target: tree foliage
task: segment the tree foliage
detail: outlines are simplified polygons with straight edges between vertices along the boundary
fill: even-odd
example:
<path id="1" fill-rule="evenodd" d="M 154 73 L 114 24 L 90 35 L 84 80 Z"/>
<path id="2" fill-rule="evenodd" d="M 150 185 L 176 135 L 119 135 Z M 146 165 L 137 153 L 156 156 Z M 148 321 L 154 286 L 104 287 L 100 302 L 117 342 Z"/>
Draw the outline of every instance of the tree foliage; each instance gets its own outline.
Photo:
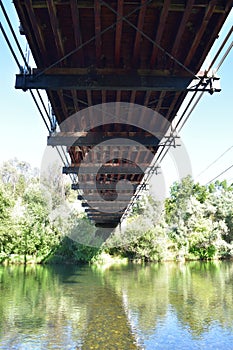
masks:
<path id="1" fill-rule="evenodd" d="M 43 261 L 55 251 L 64 241 L 64 230 L 68 228 L 69 222 L 69 213 L 65 218 L 62 212 L 58 210 L 62 205 L 68 194 L 66 194 L 67 184 L 60 179 L 61 175 L 56 173 L 54 169 L 54 178 L 50 177 L 53 181 L 41 183 L 38 176 L 39 172 L 31 168 L 29 164 L 15 160 L 5 162 L 0 170 L 0 262 L 11 257 L 15 262 L 26 262 L 30 259 L 37 262 Z M 57 213 L 51 217 L 51 211 Z M 68 261 L 70 256 L 66 256 Z M 64 192 L 64 197 L 61 196 Z"/>
<path id="2" fill-rule="evenodd" d="M 170 190 L 170 196 L 163 203 L 159 203 L 148 193 L 141 197 L 134 207 L 125 225 L 107 240 L 101 249 L 111 254 L 116 254 L 142 261 L 156 261 L 176 259 L 197 259 L 225 258 L 233 256 L 233 185 L 228 185 L 226 181 L 221 182 L 217 181 L 206 186 L 195 183 L 189 175 L 181 181 L 174 183 Z M 0 169 L 0 262 L 11 257 L 19 257 L 15 261 L 25 262 L 32 259 L 38 262 L 45 261 L 62 262 L 66 261 L 75 262 L 88 262 L 99 252 L 90 245 L 99 246 L 103 242 L 95 236 L 95 228 L 87 219 L 85 215 L 72 208 L 74 200 L 74 193 L 71 194 L 70 185 L 63 180 L 59 167 L 51 165 L 49 176 L 40 183 L 38 170 L 32 168 L 28 163 L 15 160 L 4 163 Z M 81 238 L 82 244 L 77 242 L 77 236 Z"/>
<path id="3" fill-rule="evenodd" d="M 208 186 L 203 186 L 194 182 L 189 175 L 181 181 L 174 183 L 170 190 L 170 196 L 164 201 L 164 210 L 160 211 L 158 205 L 150 195 L 143 198 L 133 210 L 123 234 L 112 238 L 112 244 L 119 247 L 109 249 L 110 253 L 120 253 L 124 256 L 134 259 L 139 259 L 145 261 L 154 261 L 176 259 L 199 259 L 224 258 L 233 256 L 233 187 L 227 185 L 226 181 L 221 182 L 217 182 Z"/>

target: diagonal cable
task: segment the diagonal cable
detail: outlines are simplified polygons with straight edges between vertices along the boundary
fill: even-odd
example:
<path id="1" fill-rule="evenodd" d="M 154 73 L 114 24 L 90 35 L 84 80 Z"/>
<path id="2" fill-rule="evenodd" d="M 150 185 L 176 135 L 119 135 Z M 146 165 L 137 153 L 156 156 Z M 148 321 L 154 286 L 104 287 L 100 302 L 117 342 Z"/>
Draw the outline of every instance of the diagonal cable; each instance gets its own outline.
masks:
<path id="1" fill-rule="evenodd" d="M 112 24 L 106 28 L 104 29 L 99 33 L 95 35 L 85 42 L 80 45 L 76 48 L 65 55 L 60 59 L 56 61 L 48 67 L 47 67 L 37 74 L 34 78 L 36 78 L 44 74 L 45 72 L 54 67 L 58 64 L 62 62 L 69 57 L 81 49 L 86 46 L 97 38 L 102 36 L 105 33 L 116 26 L 118 22 L 120 22 L 124 19 L 125 19 L 141 9 L 143 7 L 148 5 L 152 0 L 149 0 L 137 7 L 132 11 L 124 17 L 125 16 L 119 16 L 119 18 Z"/>
<path id="2" fill-rule="evenodd" d="M 233 26 L 232 26 L 229 31 L 220 47 L 215 55 L 206 72 L 206 74 L 208 74 L 210 70 L 213 66 L 218 57 L 223 49 L 226 43 L 230 37 L 233 31 Z"/>
<path id="3" fill-rule="evenodd" d="M 233 46 L 233 40 L 230 45 L 227 49 L 227 50 L 223 56 L 219 63 L 214 71 L 215 74 L 219 69 L 230 52 Z"/>
<path id="4" fill-rule="evenodd" d="M 30 68 L 26 59 L 23 52 L 21 47 L 14 30 L 12 26 L 11 22 L 6 11 L 2 2 L 3 1 L 0 1 L 0 5 L 3 12 L 5 18 L 12 34 L 17 46 L 20 53 L 24 61 L 25 65 L 30 72 Z"/>
<path id="5" fill-rule="evenodd" d="M 232 168 L 233 168 L 233 164 L 219 174 L 205 184 L 207 185 L 215 180 L 222 175 L 228 171 Z"/>
<path id="6" fill-rule="evenodd" d="M 20 70 L 21 70 L 21 66 L 18 59 L 16 54 L 5 31 L 3 27 L 1 21 L 0 23 L 0 28 L 1 30 L 5 40 L 16 63 L 19 69 Z M 30 89 L 29 91 L 38 110 L 41 116 L 48 131 L 50 132 L 50 130 L 46 120 L 40 107 L 34 94 L 32 90 Z M 39 91 L 37 90 L 38 95 L 42 104 L 47 114 L 47 111 L 41 96 Z M 57 146 L 56 149 L 58 153 L 63 164 L 66 165 L 62 156 Z M 17 46 L 20 52 L 24 59 L 25 59 L 23 53 L 23 52 L 18 41 L 17 42 Z M 74 181 L 74 178 L 73 180 L 70 173 L 70 177 L 71 181 Z M 15 34 L 13 31 L 14 34 L 13 36 L 15 40 Z M 1 3 L 0 3 L 1 5 L 3 4 Z"/>
<path id="7" fill-rule="evenodd" d="M 18 39 L 16 35 L 12 25 L 10 19 L 4 6 L 2 2 L 3 1 L 0 1 L 0 5 L 5 18 L 8 25 L 10 29 L 10 31 L 15 41 L 17 47 L 23 60 L 26 67 L 27 67 L 28 71 L 32 70 L 31 69 L 26 59 Z M 4 31 L 1 24 L 1 27 L 4 37 L 7 42 L 13 56 L 20 70 L 21 70 L 21 67 L 16 55 L 11 45 L 6 33 Z M 39 91 L 40 90 L 36 90 L 42 105 L 47 116 L 50 121 L 50 118 L 48 112 L 46 108 L 43 100 Z M 43 119 L 47 128 L 48 128 L 47 124 L 43 116 Z M 34 96 L 31 90 L 30 91 L 31 95 Z M 39 109 L 40 114 L 42 114 L 40 110 Z"/>
<path id="8" fill-rule="evenodd" d="M 122 19 L 132 27 L 144 37 L 151 43 L 155 46 L 167 56 L 175 62 L 181 67 L 197 79 L 200 80 L 202 79 L 197 76 L 197 75 L 183 64 L 166 50 L 159 44 L 152 39 L 146 34 L 131 22 L 127 19 L 128 15 L 126 16 L 122 16 Z M 114 13 L 118 16 L 118 12 L 115 10 L 108 4 L 105 1 L 101 0 L 101 3 L 104 5 Z"/>
<path id="9" fill-rule="evenodd" d="M 227 153 L 233 148 L 233 145 L 226 150 L 217 158 L 203 170 L 197 175 L 196 179 L 200 177 L 200 175 L 201 175 L 205 172 L 213 165 L 219 160 Z"/>

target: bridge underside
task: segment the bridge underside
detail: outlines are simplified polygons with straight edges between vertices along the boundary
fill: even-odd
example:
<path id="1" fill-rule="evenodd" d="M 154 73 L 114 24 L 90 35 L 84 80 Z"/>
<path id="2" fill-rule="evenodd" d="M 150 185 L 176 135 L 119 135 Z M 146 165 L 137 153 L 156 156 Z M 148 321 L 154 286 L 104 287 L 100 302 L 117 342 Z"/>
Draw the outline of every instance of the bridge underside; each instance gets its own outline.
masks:
<path id="1" fill-rule="evenodd" d="M 64 173 L 77 173 L 80 183 L 73 186 L 82 190 L 81 198 L 89 197 L 88 203 L 84 203 L 87 214 L 98 226 L 114 227 L 120 222 L 124 209 L 142 181 L 145 172 L 159 148 L 159 143 L 180 107 L 187 93 L 187 87 L 195 77 L 214 42 L 232 6 L 232 1 L 206 1 L 202 0 L 172 1 L 136 0 L 132 1 L 120 0 L 66 0 L 13 0 L 21 23 L 21 32 L 27 37 L 37 68 L 26 75 L 18 74 L 15 88 L 28 89 L 38 89 L 42 88 L 46 90 L 61 132 L 50 136 L 48 141 L 52 146 L 63 144 L 67 146 L 71 160 L 70 166 L 63 169 Z M 157 137 L 148 131 L 148 126 L 143 127 L 146 112 L 139 115 L 137 124 L 129 111 L 124 122 L 120 119 L 118 104 L 130 103 L 156 112 L 167 121 L 160 129 L 161 137 Z M 91 107 L 115 102 L 115 119 L 110 123 L 95 123 L 95 110 Z M 108 152 L 116 155 L 99 165 L 97 152 L 101 154 Z M 130 191 L 126 185 L 117 189 L 121 195 L 116 204 L 116 184 L 125 180 L 131 183 Z M 130 140 L 134 142 L 134 147 L 125 143 L 118 145 L 110 143 L 113 138 Z M 87 163 L 84 158 L 98 145 L 98 150 Z M 70 117 L 76 115 L 75 122 L 67 122 Z M 152 122 L 152 129 L 156 127 L 156 117 Z M 194 82 L 199 87 L 203 79 Z M 104 200 L 107 210 L 101 206 Z M 135 148 L 136 143 L 144 147 Z M 150 153 L 144 153 L 146 148 Z"/>

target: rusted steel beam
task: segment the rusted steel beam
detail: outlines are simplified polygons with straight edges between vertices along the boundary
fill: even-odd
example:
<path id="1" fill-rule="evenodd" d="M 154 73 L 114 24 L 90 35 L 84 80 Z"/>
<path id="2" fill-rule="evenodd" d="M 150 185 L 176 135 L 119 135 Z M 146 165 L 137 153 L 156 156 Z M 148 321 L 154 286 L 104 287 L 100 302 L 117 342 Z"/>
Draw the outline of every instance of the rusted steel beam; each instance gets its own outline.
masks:
<path id="1" fill-rule="evenodd" d="M 79 111 L 79 107 L 77 95 L 77 91 L 73 89 L 71 91 L 72 95 L 73 103 L 75 111 L 75 112 Z"/>
<path id="2" fill-rule="evenodd" d="M 178 58 L 178 52 L 180 43 L 183 35 L 186 29 L 186 25 L 189 18 L 192 12 L 192 9 L 195 2 L 195 0 L 191 0 L 187 1 L 187 4 L 183 14 L 182 19 L 180 23 L 179 28 L 177 32 L 176 38 L 174 43 L 173 46 L 171 54 L 176 58 Z"/>
<path id="3" fill-rule="evenodd" d="M 222 22 L 223 24 L 225 17 L 226 19 L 226 13 L 229 13 L 232 8 L 233 4 L 233 2 L 232 0 L 230 1 L 226 1 L 225 7 L 224 5 L 223 7 L 223 11 L 221 11 L 222 13 L 221 17 L 222 17 L 217 24 L 218 25 L 215 25 L 212 33 L 213 37 L 214 38 L 218 38 L 218 35 L 221 28 Z M 204 50 L 200 59 L 200 62 L 203 62 L 207 55 L 209 51 L 209 49 L 207 46 Z M 214 10 L 214 12 L 217 12 L 217 3 Z"/>
<path id="4" fill-rule="evenodd" d="M 106 96 L 107 94 L 106 90 L 102 90 L 101 92 L 102 102 L 103 104 L 107 102 Z"/>
<path id="5" fill-rule="evenodd" d="M 48 11 L 49 13 L 51 25 L 53 33 L 55 40 L 56 45 L 58 54 L 58 58 L 62 58 L 64 55 L 64 49 L 62 40 L 60 32 L 60 27 L 58 21 L 56 10 L 56 6 L 53 1 L 49 0 L 47 0 Z M 63 63 L 64 65 L 64 60 Z"/>
<path id="6" fill-rule="evenodd" d="M 132 92 L 131 90 L 130 103 L 134 103 L 135 102 L 136 94 L 136 90 L 133 90 Z"/>
<path id="7" fill-rule="evenodd" d="M 98 0 L 94 0 L 94 6 L 95 24 L 95 37 L 96 35 L 95 42 L 96 60 L 96 64 L 98 67 L 100 63 L 101 53 L 101 2 Z"/>
<path id="8" fill-rule="evenodd" d="M 121 100 L 121 90 L 117 90 L 116 98 L 116 102 L 120 102 Z M 116 110 L 116 115 L 118 115 L 118 113 Z M 118 104 L 117 105 L 118 107 Z M 120 106 L 119 107 L 120 109 Z"/>
<path id="9" fill-rule="evenodd" d="M 26 19 L 26 15 L 25 11 L 24 11 L 21 3 L 20 2 L 16 3 L 14 0 L 14 4 L 15 6 L 20 19 L 21 26 L 22 26 L 22 22 L 25 23 L 29 22 L 28 23 L 29 28 L 31 23 L 32 26 L 32 21 L 29 15 L 27 21 Z M 33 46 L 34 38 L 34 34 L 31 30 L 27 30 L 27 39 L 30 46 L 31 47 Z M 40 53 L 38 52 L 36 52 L 34 56 L 34 59 L 37 64 L 42 62 L 41 60 Z M 22 27 L 24 35 L 26 34 L 25 28 Z"/>
<path id="10" fill-rule="evenodd" d="M 67 106 L 64 100 L 63 92 L 60 88 L 57 92 L 60 102 L 62 108 L 62 112 L 63 112 L 65 118 L 68 117 L 68 113 Z"/>
<path id="11" fill-rule="evenodd" d="M 159 44 L 161 43 L 162 35 L 163 35 L 165 26 L 169 11 L 171 0 L 165 0 L 161 12 L 159 21 L 158 28 L 156 32 L 155 41 L 158 45 Z M 157 56 L 158 51 L 158 47 L 154 45 L 151 57 L 150 64 L 151 68 L 153 68 L 155 64 Z"/>
<path id="12" fill-rule="evenodd" d="M 195 55 L 196 51 L 200 44 L 202 37 L 205 32 L 210 20 L 210 19 L 214 12 L 216 4 L 216 1 L 214 0 L 210 0 L 208 6 L 205 10 L 205 11 L 201 24 L 197 33 L 187 56 L 184 63 L 185 66 L 189 66 L 191 62 Z"/>
<path id="13" fill-rule="evenodd" d="M 68 90 L 72 89 L 81 90 L 125 90 L 132 91 L 130 90 L 145 91 L 149 90 L 154 91 L 182 91 L 186 89 L 191 81 L 191 77 L 181 76 L 171 76 L 167 77 L 161 76 L 131 74 L 127 75 L 98 75 L 94 77 L 90 74 L 84 75 L 43 75 L 37 76 L 20 74 L 16 76 L 16 83 L 15 88 L 24 90 L 31 89 L 39 89 L 54 90 L 63 89 Z"/>
<path id="14" fill-rule="evenodd" d="M 144 100 L 144 106 L 147 106 L 149 102 L 151 94 L 151 91 L 146 91 L 145 97 Z"/>
<path id="15" fill-rule="evenodd" d="M 78 3 L 76 0 L 70 0 L 71 12 L 72 17 L 72 21 L 74 36 L 76 48 L 78 48 L 82 43 L 82 37 L 80 23 L 80 16 L 79 12 Z M 77 57 L 77 62 L 79 62 L 79 66 L 83 66 L 84 64 L 84 58 L 83 49 L 81 48 L 75 53 L 75 57 Z"/>
<path id="16" fill-rule="evenodd" d="M 105 68 L 81 67 L 54 67 L 46 69 L 45 74 L 42 69 L 38 69 L 36 68 L 32 69 L 33 78 L 42 74 L 49 75 L 61 75 L 68 76 L 72 75 L 76 76 L 83 75 L 81 76 L 89 75 L 93 77 L 104 76 L 118 75 L 127 77 L 128 75 L 151 76 L 157 76 L 168 77 L 172 75 L 168 69 L 159 69 L 137 68 L 134 69 L 130 68 L 106 67 Z M 190 73 L 182 72 L 182 76 L 190 77 Z"/>
<path id="17" fill-rule="evenodd" d="M 27 35 L 28 36 L 30 41 L 31 47 L 33 47 L 34 40 L 33 35 L 35 36 L 36 41 L 38 44 L 42 55 L 39 55 L 39 58 L 37 63 L 42 61 L 45 64 L 47 60 L 46 58 L 46 56 L 47 58 L 45 45 L 42 33 L 37 21 L 32 4 L 33 3 L 29 0 L 25 0 L 25 4 L 31 25 L 33 29 L 33 33 L 28 32 Z M 20 12 L 21 12 L 21 8 L 20 4 L 16 4 L 17 8 L 20 8 Z M 24 17 L 24 12 L 23 14 L 23 19 Z M 25 20 L 26 22 L 26 17 Z"/>
<path id="18" fill-rule="evenodd" d="M 93 8 L 94 6 L 94 0 L 80 0 L 77 2 L 78 8 Z M 33 1 L 33 8 L 39 9 L 42 8 L 47 8 L 47 1 L 45 0 L 36 0 L 38 1 Z M 63 5 L 70 5 L 70 0 L 53 0 L 53 2 L 56 6 Z M 20 2 L 24 3 L 26 0 Z"/>
<path id="19" fill-rule="evenodd" d="M 138 62 L 139 56 L 140 47 L 141 39 L 141 33 L 138 31 L 142 31 L 143 29 L 144 22 L 146 11 L 147 8 L 145 4 L 146 4 L 147 0 L 141 0 L 141 6 L 139 14 L 137 26 L 138 30 L 136 33 L 135 39 L 134 42 L 133 58 L 132 60 L 133 66 L 136 66 Z"/>
<path id="20" fill-rule="evenodd" d="M 171 5 L 170 6 L 170 10 L 175 11 L 183 11 L 185 8 L 185 1 L 176 0 L 176 1 L 173 0 Z M 77 7 L 82 9 L 83 8 L 89 9 L 87 8 L 93 9 L 94 7 L 94 0 L 78 0 L 77 3 Z M 36 0 L 38 1 L 33 1 L 33 8 L 38 9 L 42 9 L 47 7 L 47 3 L 46 0 Z M 152 0 L 148 6 L 152 7 L 153 8 L 161 7 L 164 5 L 164 1 Z M 223 3 L 224 2 L 220 0 L 216 0 L 216 9 L 215 11 L 219 13 L 224 12 Z M 70 0 L 53 0 L 54 4 L 57 6 L 62 5 L 60 6 L 68 5 L 70 4 Z M 206 6 L 207 0 L 196 0 L 195 7 L 198 8 Z M 133 5 L 131 6 L 139 5 L 133 1 L 129 1 L 128 0 L 127 5 Z M 25 3 L 26 0 L 21 0 L 22 3 Z M 14 0 L 15 3 L 16 0 Z"/>
<path id="21" fill-rule="evenodd" d="M 116 25 L 115 44 L 115 63 L 116 67 L 119 67 L 120 65 L 121 51 L 121 44 L 122 32 L 123 20 L 120 20 L 123 15 L 123 6 L 124 0 L 118 0 L 117 7 L 117 21 Z"/>
<path id="22" fill-rule="evenodd" d="M 86 92 L 87 94 L 87 100 L 89 108 L 91 105 L 92 107 L 92 95 L 90 90 L 88 88 Z"/>
<path id="23" fill-rule="evenodd" d="M 155 106 L 155 109 L 158 113 L 162 105 L 164 99 L 166 95 L 166 92 L 164 91 L 162 91 L 159 96 L 157 103 Z"/>

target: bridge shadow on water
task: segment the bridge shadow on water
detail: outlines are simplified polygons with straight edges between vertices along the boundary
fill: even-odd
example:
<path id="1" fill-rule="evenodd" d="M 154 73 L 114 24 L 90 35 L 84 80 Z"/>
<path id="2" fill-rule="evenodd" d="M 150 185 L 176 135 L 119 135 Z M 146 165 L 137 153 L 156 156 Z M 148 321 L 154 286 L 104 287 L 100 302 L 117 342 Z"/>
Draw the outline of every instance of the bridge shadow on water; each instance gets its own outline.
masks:
<path id="1" fill-rule="evenodd" d="M 62 349 L 124 349 L 138 349 L 135 338 L 130 326 L 121 296 L 115 293 L 114 289 L 104 281 L 103 276 L 93 271 L 88 266 L 62 265 L 54 265 L 52 266 L 29 266 L 25 268 L 21 266 L 0 267 L 2 297 L 0 303 L 0 349 L 7 349 L 16 347 L 25 348 L 37 348 L 49 349 L 53 348 Z"/>

